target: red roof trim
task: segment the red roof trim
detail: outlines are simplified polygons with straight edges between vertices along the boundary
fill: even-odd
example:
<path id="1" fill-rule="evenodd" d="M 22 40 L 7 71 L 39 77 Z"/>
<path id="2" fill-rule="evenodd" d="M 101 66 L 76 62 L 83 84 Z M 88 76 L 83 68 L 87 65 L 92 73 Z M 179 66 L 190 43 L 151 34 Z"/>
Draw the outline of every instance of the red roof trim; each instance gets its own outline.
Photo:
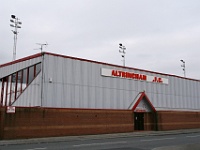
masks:
<path id="1" fill-rule="evenodd" d="M 134 111 L 144 96 L 144 92 L 142 92 L 140 96 L 136 102 L 132 109 Z"/>
<path id="2" fill-rule="evenodd" d="M 60 57 L 73 59 L 83 61 L 94 63 L 100 64 L 107 65 L 115 67 L 118 67 L 128 69 L 132 69 L 145 72 L 151 73 L 158 74 L 166 76 L 170 76 L 180 78 L 189 80 L 196 81 L 200 82 L 200 80 L 196 79 L 187 78 L 174 75 L 162 73 L 151 71 L 141 69 L 130 67 L 125 66 L 121 66 L 113 64 L 112 64 L 101 62 L 90 60 L 85 59 L 81 58 L 73 57 L 64 55 L 58 54 L 47 52 L 45 52 L 45 54 L 52 55 L 52 56 L 56 56 Z"/>
<path id="3" fill-rule="evenodd" d="M 26 57 L 13 61 L 0 65 L 0 69 L 2 67 L 4 67 L 15 64 L 21 62 L 35 58 L 40 57 L 41 57 L 42 54 L 40 53 L 39 53 Z"/>
<path id="4" fill-rule="evenodd" d="M 184 79 L 195 81 L 196 81 L 200 82 L 200 80 L 196 79 L 187 78 L 174 75 L 162 73 L 151 71 L 141 69 L 130 67 L 116 65 L 107 63 L 101 62 L 90 60 L 85 59 L 81 58 L 74 57 L 58 54 L 47 52 L 43 52 L 43 55 L 44 54 L 60 57 L 73 59 L 83 61 L 94 63 L 100 64 L 107 65 L 115 67 L 118 67 L 128 69 L 132 69 L 145 72 L 151 73 L 158 74 L 166 76 L 170 76 L 179 78 Z M 41 53 L 37 53 L 37 54 L 22 58 L 23 59 L 19 59 L 5 64 L 0 65 L 0 68 L 3 67 L 14 64 L 24 61 L 34 58 L 39 57 L 42 55 Z"/>
<path id="5" fill-rule="evenodd" d="M 156 109 L 154 107 L 145 93 L 146 92 L 140 92 L 142 93 L 140 97 L 138 99 L 134 106 L 133 105 L 132 111 L 134 111 L 140 102 L 143 98 L 144 96 L 145 98 L 145 99 L 149 104 L 154 112 L 156 112 Z"/>

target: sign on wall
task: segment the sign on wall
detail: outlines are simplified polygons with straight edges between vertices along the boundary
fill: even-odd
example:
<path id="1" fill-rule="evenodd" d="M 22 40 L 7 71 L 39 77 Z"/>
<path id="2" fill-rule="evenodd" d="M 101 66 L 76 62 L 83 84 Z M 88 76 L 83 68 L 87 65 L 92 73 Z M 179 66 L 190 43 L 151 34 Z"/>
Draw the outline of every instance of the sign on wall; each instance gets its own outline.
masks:
<path id="1" fill-rule="evenodd" d="M 6 113 L 15 113 L 15 107 L 13 106 L 8 106 L 6 110 Z"/>
<path id="2" fill-rule="evenodd" d="M 153 82 L 163 84 L 168 84 L 168 79 L 166 78 L 156 77 L 158 76 L 153 76 L 137 73 L 132 72 L 124 71 L 113 69 L 101 68 L 101 75 L 103 76 L 110 77 L 114 77 L 128 79 L 138 80 L 142 81 Z"/>

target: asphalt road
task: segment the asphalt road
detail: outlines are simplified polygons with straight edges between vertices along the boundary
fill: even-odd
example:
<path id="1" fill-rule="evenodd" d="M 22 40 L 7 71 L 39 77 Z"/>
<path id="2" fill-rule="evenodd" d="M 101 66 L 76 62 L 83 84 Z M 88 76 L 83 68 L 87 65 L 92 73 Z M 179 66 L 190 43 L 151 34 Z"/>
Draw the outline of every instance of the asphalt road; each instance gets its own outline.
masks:
<path id="1" fill-rule="evenodd" d="M 129 135 L 121 137 L 116 136 L 114 137 L 101 136 L 101 138 L 85 138 L 73 139 L 69 139 L 65 141 L 55 141 L 47 142 L 49 141 L 41 142 L 39 141 L 32 143 L 16 144 L 0 145 L 0 150 L 152 150 L 152 149 L 156 150 L 161 147 L 172 146 L 180 145 L 193 144 L 199 144 L 200 146 L 200 134 L 199 132 L 197 133 L 178 134 L 166 135 L 153 135 L 137 136 L 133 136 Z"/>

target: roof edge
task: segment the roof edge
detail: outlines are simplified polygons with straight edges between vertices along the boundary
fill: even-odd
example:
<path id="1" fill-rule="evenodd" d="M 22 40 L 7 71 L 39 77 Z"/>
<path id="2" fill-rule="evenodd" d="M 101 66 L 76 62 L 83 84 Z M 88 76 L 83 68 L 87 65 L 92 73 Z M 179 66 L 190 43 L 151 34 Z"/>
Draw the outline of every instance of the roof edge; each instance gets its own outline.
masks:
<path id="1" fill-rule="evenodd" d="M 170 76 L 179 78 L 184 79 L 195 81 L 196 81 L 200 82 L 200 80 L 198 79 L 188 78 L 175 75 L 163 73 L 147 70 L 135 68 L 134 67 L 130 67 L 124 66 L 113 64 L 102 62 L 92 60 L 81 58 L 69 56 L 64 55 L 60 54 L 53 53 L 49 52 L 41 52 L 43 53 L 39 53 L 25 57 L 17 60 L 13 61 L 0 65 L 0 68 L 10 65 L 25 61 L 33 58 L 40 57 L 45 54 L 59 57 L 67 58 L 83 61 L 95 63 L 99 64 L 112 66 L 115 67 L 119 67 L 125 69 L 129 69 L 141 71 L 149 73 L 152 73 L 166 76 Z"/>
<path id="2" fill-rule="evenodd" d="M 132 111 L 134 111 L 137 107 L 143 98 L 145 97 L 145 99 L 149 104 L 151 108 L 155 113 L 156 111 L 155 107 L 154 107 L 149 99 L 145 93 L 146 92 L 141 92 L 141 94 L 134 106 L 133 105 Z"/>
<path id="3" fill-rule="evenodd" d="M 106 65 L 112 66 L 115 67 L 119 67 L 125 69 L 129 69 L 141 71 L 149 73 L 152 73 L 161 75 L 166 76 L 170 76 L 179 78 L 184 79 L 195 81 L 196 81 L 200 82 L 200 80 L 198 79 L 188 78 L 175 75 L 171 74 L 169 74 L 158 72 L 148 70 L 135 68 L 134 67 L 130 67 L 124 66 L 113 64 L 102 62 L 92 60 L 81 58 L 69 56 L 64 55 L 60 54 L 51 53 L 49 52 L 45 52 L 45 54 L 49 55 L 56 56 L 60 57 L 73 59 L 83 61 L 95 63 Z"/>
<path id="4" fill-rule="evenodd" d="M 15 64 L 21 62 L 35 58 L 43 56 L 42 55 L 42 53 L 39 53 L 32 55 L 22 58 L 16 60 L 3 64 L 0 65 L 0 68 L 4 67 Z"/>

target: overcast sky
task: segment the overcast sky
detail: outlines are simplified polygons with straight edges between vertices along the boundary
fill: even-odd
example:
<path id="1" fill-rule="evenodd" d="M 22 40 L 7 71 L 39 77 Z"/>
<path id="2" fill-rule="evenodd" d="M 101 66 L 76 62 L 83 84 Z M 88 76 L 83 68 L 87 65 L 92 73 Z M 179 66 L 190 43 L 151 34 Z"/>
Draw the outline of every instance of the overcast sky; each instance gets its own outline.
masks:
<path id="1" fill-rule="evenodd" d="M 0 58 L 0 64 L 12 61 L 13 55 L 13 42 L 14 44 L 12 29 L 10 26 L 10 15 L 14 14 L 19 18 L 22 23 L 22 27 L 19 31 L 17 45 L 17 59 L 40 52 L 39 50 L 33 50 L 41 47 L 35 43 L 48 43 L 49 45 L 43 48 L 44 51 L 82 58 L 103 62 L 119 65 L 123 64 L 121 56 L 119 52 L 119 42 L 126 46 L 126 66 L 153 71 L 181 76 L 183 76 L 183 72 L 180 60 L 183 59 L 186 63 L 186 76 L 190 78 L 200 79 L 200 0 L 0 0 L 0 49 L 1 53 Z"/>

